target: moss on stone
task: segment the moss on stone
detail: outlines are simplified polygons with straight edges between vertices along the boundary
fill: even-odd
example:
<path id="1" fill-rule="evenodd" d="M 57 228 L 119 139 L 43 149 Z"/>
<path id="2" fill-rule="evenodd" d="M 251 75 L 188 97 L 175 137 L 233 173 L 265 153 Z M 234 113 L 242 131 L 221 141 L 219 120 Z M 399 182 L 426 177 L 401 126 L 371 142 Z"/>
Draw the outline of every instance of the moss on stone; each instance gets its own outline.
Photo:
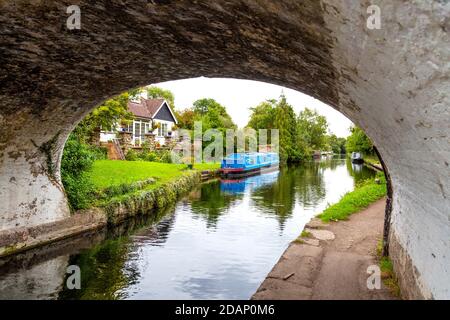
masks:
<path id="1" fill-rule="evenodd" d="M 140 192 L 134 193 L 117 198 L 112 199 L 103 205 L 103 207 L 107 215 L 108 223 L 115 224 L 127 218 L 140 214 L 148 214 L 156 209 L 160 209 L 166 207 L 176 201 L 179 197 L 179 196 L 188 191 L 196 184 L 200 182 L 201 174 L 197 171 L 191 171 L 174 180 L 161 185 L 156 188 L 148 190 L 140 190 Z"/>

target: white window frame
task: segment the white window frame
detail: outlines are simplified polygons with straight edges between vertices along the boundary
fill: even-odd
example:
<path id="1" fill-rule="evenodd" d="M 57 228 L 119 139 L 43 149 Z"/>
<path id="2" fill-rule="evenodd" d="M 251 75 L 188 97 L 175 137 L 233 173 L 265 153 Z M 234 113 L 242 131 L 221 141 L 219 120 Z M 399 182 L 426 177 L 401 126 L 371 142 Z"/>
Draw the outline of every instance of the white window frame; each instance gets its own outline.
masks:
<path id="1" fill-rule="evenodd" d="M 161 123 L 161 136 L 164 137 L 167 135 L 168 129 L 168 124 L 166 123 Z"/>
<path id="2" fill-rule="evenodd" d="M 150 127 L 150 123 L 149 121 L 137 120 L 133 120 L 132 127 L 132 139 L 133 145 L 137 146 L 141 146 L 142 142 L 143 144 L 144 136 L 145 134 L 149 133 Z M 136 134 L 136 124 L 139 124 L 139 130 L 138 134 Z"/>
<path id="3" fill-rule="evenodd" d="M 164 122 L 158 122 L 160 125 L 158 129 L 158 137 L 165 137 L 167 135 L 168 131 L 168 124 Z"/>

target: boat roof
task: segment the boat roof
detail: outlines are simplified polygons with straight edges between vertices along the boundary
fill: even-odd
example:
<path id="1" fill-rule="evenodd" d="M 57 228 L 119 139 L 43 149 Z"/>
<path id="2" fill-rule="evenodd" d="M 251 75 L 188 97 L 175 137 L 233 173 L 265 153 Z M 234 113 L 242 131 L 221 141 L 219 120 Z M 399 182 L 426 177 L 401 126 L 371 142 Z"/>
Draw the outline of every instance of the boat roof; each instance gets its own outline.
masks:
<path id="1" fill-rule="evenodd" d="M 233 153 L 226 156 L 226 158 L 234 158 L 246 156 L 250 156 L 267 155 L 278 155 L 277 153 L 273 152 L 245 152 L 243 153 Z"/>

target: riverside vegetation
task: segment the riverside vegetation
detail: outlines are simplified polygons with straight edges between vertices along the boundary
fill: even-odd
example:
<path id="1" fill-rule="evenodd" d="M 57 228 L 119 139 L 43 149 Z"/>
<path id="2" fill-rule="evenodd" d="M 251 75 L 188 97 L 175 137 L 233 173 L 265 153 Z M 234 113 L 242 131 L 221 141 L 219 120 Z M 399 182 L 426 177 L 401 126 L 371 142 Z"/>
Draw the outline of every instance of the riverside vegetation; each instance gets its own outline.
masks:
<path id="1" fill-rule="evenodd" d="M 163 98 L 170 104 L 179 120 L 178 128 L 192 130 L 194 121 L 201 121 L 203 131 L 212 128 L 217 129 L 224 134 L 227 129 L 237 128 L 225 108 L 213 99 L 203 98 L 193 103 L 193 107 L 177 111 L 174 105 L 174 96 L 170 91 L 152 86 L 130 90 L 106 101 L 90 113 L 84 120 L 80 122 L 69 137 L 64 150 L 61 166 L 61 176 L 72 212 L 96 206 L 107 206 L 116 201 L 121 201 L 142 192 L 148 192 L 160 188 L 191 173 L 185 165 L 171 164 L 170 152 L 166 150 L 149 150 L 144 146 L 141 151 L 131 150 L 126 156 L 126 161 L 106 161 L 106 149 L 91 144 L 100 127 L 113 127 L 118 123 L 130 123 L 134 118 L 127 108 L 128 101 L 139 98 L 141 92 L 146 92 L 149 98 Z M 372 152 L 372 146 L 370 141 L 359 128 L 352 128 L 352 134 L 347 140 L 328 133 L 328 124 L 325 117 L 307 108 L 297 116 L 282 93 L 279 100 L 268 100 L 251 109 L 252 113 L 247 127 L 258 129 L 269 129 L 280 128 L 280 157 L 285 162 L 298 162 L 310 159 L 314 150 L 331 150 L 335 153 L 343 153 L 360 148 L 365 152 Z M 195 164 L 194 170 L 217 169 L 219 165 Z M 373 191 L 370 187 L 363 189 Z"/>
<path id="2" fill-rule="evenodd" d="M 63 156 L 61 175 L 72 211 L 87 209 L 94 206 L 104 207 L 121 200 L 137 195 L 141 192 L 147 192 L 175 182 L 177 180 L 203 170 L 217 170 L 220 164 L 195 164 L 192 170 L 187 170 L 187 165 L 144 161 L 116 161 L 106 160 L 105 150 L 81 142 L 72 135 L 66 144 Z"/>
<path id="3" fill-rule="evenodd" d="M 385 177 L 383 173 L 378 172 L 375 178 L 368 179 L 357 184 L 354 190 L 344 195 L 340 200 L 340 201 L 328 207 L 320 214 L 318 216 L 321 220 L 325 222 L 343 220 L 347 219 L 349 215 L 360 211 L 379 199 L 386 195 L 387 190 Z"/>

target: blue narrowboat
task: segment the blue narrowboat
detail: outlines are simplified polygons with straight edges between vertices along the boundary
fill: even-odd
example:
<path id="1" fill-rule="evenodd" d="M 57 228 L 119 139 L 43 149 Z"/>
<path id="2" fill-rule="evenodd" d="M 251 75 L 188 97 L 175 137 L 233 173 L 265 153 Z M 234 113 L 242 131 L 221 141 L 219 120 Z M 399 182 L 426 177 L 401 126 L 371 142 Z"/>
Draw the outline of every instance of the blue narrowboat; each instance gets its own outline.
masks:
<path id="1" fill-rule="evenodd" d="M 234 153 L 229 155 L 222 160 L 221 167 L 221 175 L 225 178 L 239 178 L 277 170 L 279 166 L 279 157 L 277 153 L 270 152 L 264 153 L 253 152 L 251 153 Z"/>

